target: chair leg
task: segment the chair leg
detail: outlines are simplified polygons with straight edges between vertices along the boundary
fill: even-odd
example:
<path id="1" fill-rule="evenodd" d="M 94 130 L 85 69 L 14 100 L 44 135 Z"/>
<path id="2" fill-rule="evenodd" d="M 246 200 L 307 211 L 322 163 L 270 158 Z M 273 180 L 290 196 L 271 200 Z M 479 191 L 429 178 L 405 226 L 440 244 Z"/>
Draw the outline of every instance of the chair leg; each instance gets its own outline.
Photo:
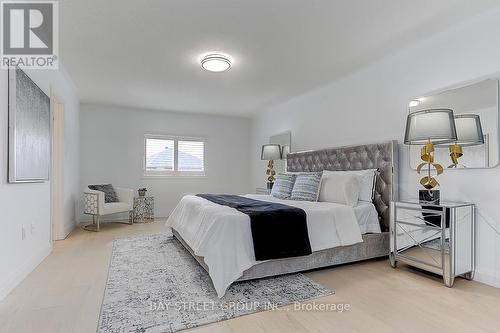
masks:
<path id="1" fill-rule="evenodd" d="M 92 223 L 84 226 L 83 227 L 84 230 L 96 232 L 99 231 L 99 216 L 97 215 L 92 215 Z"/>

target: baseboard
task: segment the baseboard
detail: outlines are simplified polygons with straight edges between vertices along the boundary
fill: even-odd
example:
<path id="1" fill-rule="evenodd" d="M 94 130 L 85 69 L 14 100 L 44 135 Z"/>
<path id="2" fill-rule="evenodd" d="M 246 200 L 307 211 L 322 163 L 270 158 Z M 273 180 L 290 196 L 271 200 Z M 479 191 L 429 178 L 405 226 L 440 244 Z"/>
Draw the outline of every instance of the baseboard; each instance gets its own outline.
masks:
<path id="1" fill-rule="evenodd" d="M 102 223 L 109 222 L 113 222 L 124 221 L 129 219 L 129 214 L 127 213 L 116 213 L 118 214 L 113 214 L 101 216 L 100 218 L 100 222 Z M 92 216 L 90 215 L 85 215 L 80 219 L 79 223 L 81 223 L 86 222 L 84 223 L 92 222 Z"/>
<path id="2" fill-rule="evenodd" d="M 493 271 L 484 271 L 478 270 L 476 269 L 474 276 L 474 281 L 480 282 L 497 288 L 500 288 L 500 277 L 496 275 Z"/>
<path id="3" fill-rule="evenodd" d="M 111 215 L 105 215 L 100 217 L 100 223 L 113 222 L 118 222 L 127 221 L 129 220 L 128 216 L 118 217 L 114 217 Z M 79 220 L 78 224 L 85 223 L 91 223 L 92 221 L 92 217 L 89 217 L 85 216 Z M 167 216 L 155 216 L 155 219 L 166 219 L 169 217 Z"/>
<path id="4" fill-rule="evenodd" d="M 77 225 L 78 224 L 74 221 L 73 220 L 71 225 L 65 225 L 65 226 L 64 230 L 60 231 L 60 234 L 55 235 L 54 240 L 61 240 L 65 239 L 76 227 Z"/>
<path id="5" fill-rule="evenodd" d="M 34 252 L 37 253 L 23 263 L 18 269 L 12 272 L 3 280 L 5 281 L 0 281 L 0 301 L 3 299 L 20 283 L 51 253 L 52 249 L 52 244 L 48 243 L 48 244 L 37 251 Z"/>

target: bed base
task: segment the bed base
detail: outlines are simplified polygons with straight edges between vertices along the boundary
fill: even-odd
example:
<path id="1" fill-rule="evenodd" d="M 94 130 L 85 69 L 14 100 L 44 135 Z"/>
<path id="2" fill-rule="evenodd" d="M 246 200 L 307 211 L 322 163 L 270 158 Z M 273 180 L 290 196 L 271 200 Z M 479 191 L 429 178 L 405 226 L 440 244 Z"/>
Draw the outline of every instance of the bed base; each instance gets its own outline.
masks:
<path id="1" fill-rule="evenodd" d="M 315 252 L 314 251 L 311 255 L 266 261 L 260 262 L 245 271 L 237 281 L 241 281 L 250 280 L 279 275 L 311 270 L 376 258 L 388 257 L 389 253 L 389 232 L 383 232 L 379 234 L 366 234 L 362 235 L 363 242 L 347 246 L 342 246 Z M 208 268 L 202 257 L 195 255 L 192 249 L 174 229 L 172 229 L 173 234 L 208 273 Z"/>

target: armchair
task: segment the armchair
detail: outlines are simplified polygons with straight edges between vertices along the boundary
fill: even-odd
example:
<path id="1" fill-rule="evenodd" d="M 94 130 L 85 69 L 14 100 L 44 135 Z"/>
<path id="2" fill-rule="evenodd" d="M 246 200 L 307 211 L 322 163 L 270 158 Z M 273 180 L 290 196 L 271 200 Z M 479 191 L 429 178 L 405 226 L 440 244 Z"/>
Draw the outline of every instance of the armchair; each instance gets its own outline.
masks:
<path id="1" fill-rule="evenodd" d="M 93 231 L 100 231 L 100 217 L 104 215 L 125 212 L 129 212 L 129 217 L 132 216 L 130 213 L 133 209 L 134 191 L 130 189 L 115 187 L 114 188 L 120 202 L 113 202 L 105 203 L 105 192 L 93 190 L 87 188 L 84 193 L 84 214 L 92 215 L 93 219 L 93 223 L 82 227 L 86 230 Z M 133 224 L 133 218 L 130 217 L 129 224 Z"/>

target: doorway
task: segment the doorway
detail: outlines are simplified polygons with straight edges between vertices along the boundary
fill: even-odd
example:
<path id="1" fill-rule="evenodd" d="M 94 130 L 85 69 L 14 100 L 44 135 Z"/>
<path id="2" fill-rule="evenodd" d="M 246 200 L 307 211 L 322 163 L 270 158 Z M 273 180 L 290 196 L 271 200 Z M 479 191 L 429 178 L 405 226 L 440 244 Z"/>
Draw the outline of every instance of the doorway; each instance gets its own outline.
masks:
<path id="1" fill-rule="evenodd" d="M 63 239 L 66 237 L 64 227 L 64 172 L 63 168 L 64 160 L 64 107 L 57 97 L 52 96 L 52 113 L 53 117 L 52 146 L 51 181 L 51 215 L 52 225 L 50 237 L 51 241 Z"/>

